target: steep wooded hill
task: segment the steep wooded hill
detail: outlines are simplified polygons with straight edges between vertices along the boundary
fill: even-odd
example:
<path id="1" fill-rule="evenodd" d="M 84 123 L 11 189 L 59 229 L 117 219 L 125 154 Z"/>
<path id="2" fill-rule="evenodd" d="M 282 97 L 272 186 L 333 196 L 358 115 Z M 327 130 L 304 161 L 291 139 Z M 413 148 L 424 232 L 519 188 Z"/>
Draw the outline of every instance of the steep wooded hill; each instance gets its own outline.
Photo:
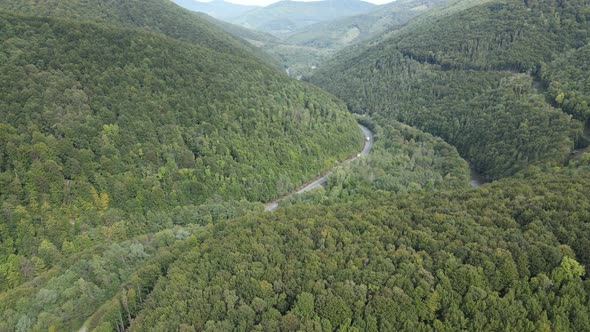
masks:
<path id="1" fill-rule="evenodd" d="M 548 63 L 542 64 L 539 76 L 546 85 L 550 102 L 564 110 L 578 120 L 587 122 L 590 116 L 590 78 L 587 74 L 590 70 L 590 45 L 586 45 L 577 49 L 573 49 L 556 58 L 555 60 Z"/>
<path id="2" fill-rule="evenodd" d="M 255 49 L 251 48 L 248 44 L 225 33 L 217 27 L 199 18 L 197 14 L 176 5 L 170 0 L 146 0 L 142 1 L 128 0 L 98 0 L 94 1 L 72 0 L 33 0 L 29 1 L 11 0 L 2 0 L 0 4 L 0 9 L 32 16 L 46 16 L 79 21 L 90 21 L 112 26 L 117 25 L 127 27 L 133 27 L 163 34 L 170 37 L 220 51 L 225 52 L 236 52 L 246 56 L 245 47 L 251 49 L 255 54 Z"/>
<path id="3" fill-rule="evenodd" d="M 141 233 L 162 227 L 157 220 L 133 223 L 128 220 L 214 199 L 264 201 L 284 193 L 361 149 L 362 138 L 354 120 L 339 101 L 313 86 L 293 80 L 249 56 L 221 52 L 172 39 L 161 34 L 51 18 L 25 17 L 1 12 L 0 17 L 0 103 L 0 206 L 1 262 L 0 289 L 12 288 L 33 275 L 12 274 L 4 268 L 9 257 L 19 262 L 37 255 L 42 242 L 59 249 L 78 235 L 94 228 L 117 224 L 126 232 Z M 43 264 L 51 268 L 51 260 Z"/>
<path id="4" fill-rule="evenodd" d="M 590 153 L 567 156 L 575 142 L 583 146 L 582 126 L 587 116 L 589 1 L 533 1 L 459 0 L 415 18 L 409 25 L 341 54 L 314 80 L 342 96 L 354 112 L 372 114 L 356 118 L 374 132 L 373 152 L 334 170 L 324 187 L 287 200 L 275 212 L 264 212 L 260 201 L 290 190 L 306 178 L 359 150 L 361 137 L 344 104 L 313 86 L 292 80 L 261 62 L 215 27 L 205 40 L 191 40 L 132 24 L 87 18 L 85 22 L 0 12 L 0 265 L 0 332 L 57 331 L 570 331 L 590 331 Z M 469 190 L 467 164 L 452 145 L 433 135 L 444 137 L 496 181 Z M 69 10 L 58 2 L 29 1 L 21 3 Z M 139 1 L 101 1 L 101 5 L 138 5 Z M 430 133 L 399 123 L 396 119 L 424 128 Z M 158 17 L 145 18 L 157 25 Z"/>
<path id="5" fill-rule="evenodd" d="M 388 199 L 374 197 L 352 203 L 323 206 L 296 206 L 278 211 L 275 215 L 251 215 L 229 223 L 222 223 L 213 228 L 210 235 L 192 241 L 194 247 L 169 267 L 167 276 L 160 279 L 142 308 L 133 312 L 137 317 L 131 322 L 130 331 L 189 330 L 278 330 L 445 331 L 467 330 L 576 331 L 589 329 L 590 285 L 581 262 L 588 265 L 589 233 L 586 221 L 588 172 L 587 161 L 583 168 L 544 173 L 529 172 L 526 179 L 505 180 L 483 189 L 459 193 L 414 194 Z M 120 324 L 113 318 L 126 315 L 125 309 L 111 304 L 100 322 L 108 327 Z"/>
<path id="6" fill-rule="evenodd" d="M 547 100 L 539 84 L 533 84 L 543 63 L 550 63 L 563 53 L 585 45 L 588 39 L 587 32 L 590 26 L 588 1 L 514 1 L 475 1 L 472 7 L 464 1 L 449 4 L 450 10 L 446 8 L 437 9 L 400 30 L 384 41 L 338 55 L 312 78 L 313 82 L 343 98 L 353 112 L 385 114 L 439 136 L 457 147 L 462 154 L 491 179 L 507 176 L 536 163 L 558 164 L 566 160 L 575 143 L 582 138 L 582 123 L 572 119 L 552 102 Z"/>
<path id="7" fill-rule="evenodd" d="M 338 49 L 365 39 L 382 35 L 391 30 L 398 28 L 407 23 L 413 18 L 447 2 L 449 0 L 398 0 L 384 5 L 378 6 L 370 11 L 362 14 L 312 25 L 299 30 L 284 38 L 294 44 L 313 47 Z"/>
<path id="8" fill-rule="evenodd" d="M 0 294 L 0 331 L 13 330 L 19 326 L 32 330 L 76 330 L 86 321 L 87 330 L 111 330 L 128 326 L 149 297 L 160 277 L 168 272 L 173 263 L 200 245 L 194 243 L 206 241 L 214 234 L 209 231 L 217 225 L 236 222 L 244 224 L 244 219 L 233 220 L 239 216 L 253 216 L 264 219 L 262 205 L 233 201 L 225 202 L 213 201 L 197 206 L 179 206 L 168 212 L 149 212 L 144 218 L 132 216 L 125 223 L 119 222 L 104 224 L 64 241 L 63 249 L 59 250 L 48 241 L 42 243 L 34 256 L 29 259 L 11 256 L 5 266 L 11 280 L 18 278 L 28 281 L 34 276 L 34 282 L 24 283 Z M 468 172 L 466 163 L 458 155 L 456 150 L 441 140 L 404 125 L 393 122 L 376 124 L 362 118 L 363 123 L 371 128 L 375 134 L 374 151 L 349 165 L 351 170 L 337 169 L 330 178 L 326 191 L 319 188 L 302 197 L 295 197 L 285 204 L 298 204 L 296 210 L 316 209 L 320 204 L 333 204 L 332 199 L 365 206 L 365 200 L 377 197 L 384 201 L 394 198 L 398 192 L 418 192 L 454 188 L 466 190 Z M 35 262 L 34 268 L 25 275 L 20 275 L 19 264 L 29 266 Z M 153 234 L 135 236 L 137 228 L 144 230 L 153 230 Z M 178 320 L 185 329 L 194 323 L 179 317 Z M 284 213 L 279 211 L 278 218 L 269 221 L 282 223 Z M 248 232 L 242 233 L 256 241 L 264 241 Z M 341 218 L 341 222 L 357 223 L 354 219 Z M 223 329 L 231 329 L 232 322 L 224 322 Z M 114 216 L 111 208 L 104 213 L 110 218 Z M 43 267 L 43 262 L 51 262 L 52 268 Z M 206 322 L 197 322 L 193 325 L 197 328 Z M 276 227 L 269 224 L 263 228 L 267 230 Z M 252 323 L 244 316 L 246 327 Z M 154 325 L 156 329 L 167 329 L 160 325 Z M 232 287 L 227 286 L 228 294 L 232 294 Z M 146 309 L 141 315 L 147 315 L 151 309 Z M 266 328 L 274 329 L 274 321 Z M 268 309 L 276 306 L 269 302 Z M 244 260 L 245 267 L 251 263 Z M 183 268 L 181 263 L 174 268 Z M 232 255 L 233 249 L 225 253 Z M 323 211 L 313 210 L 322 215 Z"/>

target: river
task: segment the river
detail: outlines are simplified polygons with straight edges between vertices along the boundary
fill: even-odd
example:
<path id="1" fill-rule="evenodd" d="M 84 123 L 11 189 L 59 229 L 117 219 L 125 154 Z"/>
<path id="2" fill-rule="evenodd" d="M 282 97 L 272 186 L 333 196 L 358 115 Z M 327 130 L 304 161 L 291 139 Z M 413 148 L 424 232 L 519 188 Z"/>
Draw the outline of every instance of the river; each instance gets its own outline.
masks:
<path id="1" fill-rule="evenodd" d="M 470 183 L 471 187 L 479 187 L 486 182 L 485 178 L 479 173 L 477 172 L 471 164 L 469 164 L 470 168 Z"/>

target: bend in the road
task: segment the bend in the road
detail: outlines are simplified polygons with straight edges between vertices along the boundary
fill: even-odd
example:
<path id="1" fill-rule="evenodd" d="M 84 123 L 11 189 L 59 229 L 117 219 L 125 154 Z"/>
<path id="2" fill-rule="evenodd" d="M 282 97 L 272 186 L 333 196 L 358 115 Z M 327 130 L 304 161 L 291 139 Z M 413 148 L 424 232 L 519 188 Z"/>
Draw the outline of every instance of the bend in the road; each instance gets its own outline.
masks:
<path id="1" fill-rule="evenodd" d="M 324 174 L 319 178 L 312 181 L 308 183 L 301 188 L 294 191 L 287 195 L 267 204 L 265 207 L 265 211 L 272 211 L 279 207 L 279 201 L 292 196 L 296 194 L 300 194 L 308 191 L 318 187 L 325 184 L 328 176 L 332 174 L 332 169 L 330 171 Z M 358 125 L 363 133 L 365 142 L 364 146 L 362 151 L 354 157 L 346 160 L 334 167 L 339 166 L 347 162 L 351 162 L 362 156 L 367 155 L 370 151 L 372 147 L 373 141 L 373 133 L 367 128 L 359 124 Z"/>

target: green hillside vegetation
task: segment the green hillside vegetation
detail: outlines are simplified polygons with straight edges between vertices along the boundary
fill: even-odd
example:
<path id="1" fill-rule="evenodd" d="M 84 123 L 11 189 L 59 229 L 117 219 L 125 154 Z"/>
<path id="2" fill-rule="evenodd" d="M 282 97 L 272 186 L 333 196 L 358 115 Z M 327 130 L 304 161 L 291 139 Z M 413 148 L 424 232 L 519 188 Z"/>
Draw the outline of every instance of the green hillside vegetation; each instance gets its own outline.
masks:
<path id="1" fill-rule="evenodd" d="M 333 173 L 328 179 L 325 190 L 331 198 L 349 198 L 353 199 L 358 196 L 369 196 L 374 192 L 387 192 L 399 194 L 415 191 L 427 191 L 457 189 L 467 189 L 469 171 L 467 163 L 460 157 L 456 149 L 442 140 L 403 124 L 385 119 L 379 119 L 373 127 L 375 138 L 372 153 L 357 162 L 349 164 Z"/>
<path id="2" fill-rule="evenodd" d="M 378 6 L 367 13 L 315 24 L 296 31 L 282 38 L 287 45 L 263 48 L 267 53 L 276 54 L 290 70 L 291 77 L 295 77 L 299 75 L 304 79 L 308 79 L 315 71 L 312 67 L 321 67 L 340 50 L 345 49 L 344 53 L 354 53 L 389 37 L 405 30 L 409 22 L 430 22 L 491 0 L 456 0 L 452 1 L 444 0 L 398 0 L 387 4 Z"/>
<path id="3" fill-rule="evenodd" d="M 316 67 L 321 66 L 338 51 L 348 46 L 354 45 L 367 40 L 373 41 L 384 37 L 386 32 L 398 29 L 420 14 L 427 12 L 432 8 L 444 4 L 448 0 L 399 0 L 389 4 L 378 6 L 366 13 L 314 24 L 300 29 L 281 37 L 282 43 L 263 45 L 263 50 L 279 59 L 288 68 L 291 76 L 296 77 L 301 75 L 304 79 L 312 75 Z"/>
<path id="4" fill-rule="evenodd" d="M 45 272 L 38 258 L 31 272 L 40 272 L 40 276 L 32 282 L 0 295 L 0 310 L 2 314 L 1 331 L 77 331 L 85 320 L 96 312 L 100 316 L 100 307 L 119 294 L 121 289 L 125 289 L 124 296 L 128 296 L 132 308 L 136 308 L 134 302 L 145 297 L 153 287 L 162 271 L 165 271 L 178 255 L 187 250 L 187 238 L 194 233 L 198 234 L 199 228 L 173 228 L 150 235 L 137 237 L 125 242 L 92 246 L 90 241 L 86 239 L 84 250 L 66 259 L 62 258 L 58 250 L 48 242 L 44 242 L 39 254 L 47 262 L 60 262 L 57 266 Z M 34 288 L 41 286 L 40 291 Z"/>
<path id="5" fill-rule="evenodd" d="M 196 13 L 200 18 L 218 27 L 228 34 L 229 34 L 240 39 L 245 43 L 256 49 L 255 54 L 257 58 L 266 64 L 276 68 L 282 72 L 286 62 L 275 52 L 272 51 L 276 47 L 285 44 L 280 39 L 270 34 L 245 28 L 241 26 L 216 19 L 206 14 L 200 13 Z"/>
<path id="6" fill-rule="evenodd" d="M 564 3 L 548 0 L 536 2 L 518 1 L 493 2 L 454 14 L 452 18 L 446 19 L 436 25 L 430 24 L 420 24 L 413 27 L 408 35 L 400 36 L 396 46 L 404 53 L 415 59 L 438 64 L 446 68 L 477 69 L 500 69 L 520 71 L 534 71 L 541 61 L 550 61 L 563 50 L 580 47 L 587 42 L 587 17 L 590 13 L 583 0 Z"/>
<path id="7" fill-rule="evenodd" d="M 467 163 L 459 155 L 456 149 L 441 139 L 398 122 L 381 118 L 377 120 L 364 117 L 360 117 L 358 121 L 371 128 L 374 135 L 374 140 L 371 153 L 354 162 L 343 165 L 337 168 L 328 178 L 325 186 L 304 195 L 297 195 L 280 202 L 281 206 L 299 204 L 320 204 L 327 201 L 350 202 L 378 195 L 385 197 L 390 197 L 411 192 L 447 190 L 451 189 L 464 190 L 468 188 L 469 169 Z"/>
<path id="8" fill-rule="evenodd" d="M 584 278 L 589 249 L 587 219 L 588 161 L 583 168 L 560 170 L 551 173 L 530 171 L 525 179 L 504 180 L 480 190 L 473 190 L 462 193 L 411 194 L 383 200 L 378 195 L 352 203 L 302 208 L 296 205 L 271 214 L 258 214 L 219 224 L 190 250 L 170 266 L 166 277 L 162 277 L 131 324 L 130 331 L 188 330 L 308 330 L 321 331 L 348 330 L 453 331 L 457 330 L 580 331 L 590 329 L 589 300 L 590 282 Z M 121 317 L 126 317 L 125 309 L 119 309 Z M 119 323 L 112 319 L 111 327 Z"/>
<path id="9" fill-rule="evenodd" d="M 428 11 L 432 8 L 443 4 L 448 0 L 406 0 L 404 1 L 396 1 L 386 5 L 378 6 L 366 13 L 319 23 L 303 27 L 290 34 L 281 34 L 277 37 L 264 32 L 241 26 L 214 19 L 206 15 L 200 14 L 203 18 L 216 25 L 228 33 L 245 40 L 260 50 L 257 55 L 268 63 L 287 69 L 290 77 L 310 77 L 315 68 L 326 61 L 339 50 L 347 46 L 370 38 L 379 36 L 387 31 L 399 28 L 415 17 Z M 305 7 L 297 9 L 305 12 Z"/>
<path id="10" fill-rule="evenodd" d="M 282 71 L 287 70 L 288 75 L 292 77 L 296 77 L 301 74 L 307 74 L 312 71 L 311 66 L 327 60 L 334 50 L 330 49 L 323 49 L 292 44 L 287 40 L 276 37 L 267 33 L 250 29 L 237 25 L 218 20 L 203 14 L 198 14 L 204 19 L 217 26 L 229 34 L 242 39 L 257 49 L 256 56 L 266 63 Z"/>
<path id="11" fill-rule="evenodd" d="M 266 214 L 259 205 L 252 202 L 207 202 L 203 205 L 178 207 L 169 212 L 163 211 L 149 211 L 145 217 L 127 217 L 125 223 L 116 223 L 112 225 L 98 225 L 64 241 L 61 250 L 47 240 L 43 241 L 30 259 L 12 254 L 3 266 L 7 274 L 7 280 L 18 278 L 26 282 L 0 294 L 0 316 L 2 320 L 0 331 L 23 330 L 75 330 L 85 322 L 88 329 L 111 330 L 117 325 L 126 327 L 132 318 L 140 311 L 163 271 L 168 271 L 176 260 L 211 237 L 211 230 L 221 224 L 239 222 L 235 218 L 240 216 Z M 430 190 L 450 187 L 465 188 L 467 171 L 465 162 L 460 158 L 455 150 L 440 140 L 403 125 L 395 123 L 383 127 L 362 121 L 373 128 L 379 136 L 371 160 L 361 166 L 368 172 L 376 174 L 374 183 L 361 176 L 361 180 L 347 181 L 344 187 L 337 189 L 340 183 L 336 178 L 330 180 L 329 192 L 340 194 L 322 197 L 321 201 L 330 204 L 333 200 L 344 201 L 353 199 L 363 201 L 366 194 L 373 195 L 371 187 L 378 190 L 374 195 L 391 197 L 394 193 L 407 190 L 378 189 L 381 184 L 392 184 L 384 180 L 383 167 L 400 172 L 394 180 L 400 183 L 418 182 Z M 21 266 L 32 266 L 27 274 L 21 274 Z M 411 185 L 408 190 L 415 191 L 420 190 L 419 185 Z M 112 208 L 104 214 L 113 217 Z M 439 181 L 444 173 L 448 182 Z M 393 145 L 387 143 L 389 138 L 395 139 Z M 135 236 L 139 232 L 155 234 Z M 432 183 L 425 177 L 433 175 Z M 435 169 L 428 169 L 428 165 L 434 165 Z M 390 160 L 394 165 L 385 166 Z"/>
<path id="12" fill-rule="evenodd" d="M 542 65 L 540 72 L 540 76 L 544 83 L 548 85 L 548 96 L 555 106 L 560 108 L 580 121 L 587 121 L 590 117 L 590 97 L 587 92 L 590 91 L 590 78 L 587 73 L 590 72 L 590 45 L 586 45 L 577 49 L 573 49 L 567 52 L 553 61 Z"/>
<path id="13" fill-rule="evenodd" d="M 139 28 L 149 31 L 161 33 L 170 37 L 219 51 L 239 53 L 243 56 L 252 56 L 247 54 L 244 48 L 249 48 L 253 54 L 257 51 L 241 40 L 224 33 L 218 28 L 199 18 L 197 14 L 184 9 L 167 0 L 146 0 L 142 1 L 122 0 L 98 0 L 94 1 L 72 0 L 32 0 L 28 1 L 12 0 L 2 0 L 0 4 L 0 9 L 32 16 L 48 16 L 63 19 L 82 21 L 92 21 L 111 26 L 115 25 Z"/>
<path id="14" fill-rule="evenodd" d="M 320 66 L 328 60 L 338 51 L 348 46 L 373 38 L 380 38 L 387 31 L 399 28 L 415 17 L 427 11 L 432 7 L 442 4 L 448 0 L 408 0 L 404 1 L 396 1 L 389 4 L 378 6 L 366 13 L 318 23 L 299 29 L 292 33 L 281 37 L 284 43 L 264 46 L 263 50 L 281 60 L 285 67 L 289 67 L 289 74 L 293 77 L 299 76 L 306 78 L 312 75 L 316 67 Z"/>
<path id="15" fill-rule="evenodd" d="M 359 0 L 324 0 L 322 1 L 309 2 L 297 1 L 280 1 L 272 4 L 265 7 L 253 10 L 231 20 L 231 23 L 238 24 L 253 29 L 277 35 L 289 33 L 315 23 L 332 20 L 343 17 L 350 16 L 366 12 L 375 7 L 373 4 Z"/>
<path id="16" fill-rule="evenodd" d="M 447 0 L 399 0 L 384 5 L 378 6 L 367 13 L 316 24 L 299 30 L 284 38 L 294 44 L 324 48 L 340 49 L 346 46 L 372 37 L 376 37 L 405 24 L 415 17 L 433 8 L 441 5 L 447 2 Z"/>
<path id="17" fill-rule="evenodd" d="M 344 102 L 310 84 L 293 80 L 255 57 L 257 50 L 222 32 L 222 28 L 261 42 L 257 47 L 284 48 L 283 62 L 322 48 L 277 43 L 274 37 L 215 22 L 205 15 L 185 13 L 166 0 L 130 1 L 0 1 L 0 268 L 0 332 L 71 331 L 590 331 L 590 155 L 588 151 L 588 125 L 590 0 L 453 0 L 412 19 L 408 24 L 349 47 L 324 66 L 311 80 L 342 98 Z M 265 212 L 263 203 L 288 192 L 330 168 L 326 186 L 286 198 L 277 210 Z M 337 162 L 356 155 L 363 144 L 357 121 L 374 132 L 372 153 L 333 169 Z M 461 155 L 493 182 L 471 189 L 468 164 Z M 399 0 L 399 7 L 417 0 Z"/>
<path id="18" fill-rule="evenodd" d="M 215 197 L 220 201 L 265 201 L 285 193 L 360 150 L 362 137 L 353 118 L 347 114 L 342 104 L 313 86 L 294 81 L 246 56 L 225 54 L 174 40 L 158 34 L 45 18 L 24 17 L 0 13 L 0 81 L 9 83 L 0 85 L 0 204 L 2 208 L 0 215 L 0 290 L 11 288 L 34 277 L 21 269 L 14 271 L 7 267 L 11 260 L 22 267 L 37 254 L 45 240 L 58 250 L 66 250 L 77 235 L 96 227 L 106 227 L 102 236 L 122 237 L 159 230 L 166 219 L 153 213 L 172 213 L 173 209 L 210 202 Z M 51 261 L 40 265 L 51 267 Z"/>
<path id="19" fill-rule="evenodd" d="M 241 26 L 216 19 L 208 15 L 197 13 L 201 17 L 211 23 L 218 26 L 226 32 L 234 36 L 238 37 L 247 41 L 257 47 L 260 47 L 267 44 L 278 44 L 283 43 L 279 38 L 267 33 L 251 29 L 246 28 Z"/>
<path id="20" fill-rule="evenodd" d="M 470 161 L 491 180 L 511 175 L 531 164 L 544 163 L 558 164 L 565 161 L 575 142 L 581 140 L 583 124 L 574 120 L 545 100 L 543 91 L 538 92 L 529 73 L 535 75 L 543 63 L 549 63 L 564 51 L 584 45 L 589 25 L 586 14 L 588 7 L 584 0 L 563 2 L 546 1 L 524 2 L 520 1 L 490 2 L 463 10 L 444 12 L 430 20 L 420 20 L 393 34 L 389 39 L 366 48 L 338 56 L 313 77 L 313 81 L 344 99 L 352 111 L 359 113 L 375 113 L 394 118 L 440 137 L 458 148 L 459 152 Z"/>

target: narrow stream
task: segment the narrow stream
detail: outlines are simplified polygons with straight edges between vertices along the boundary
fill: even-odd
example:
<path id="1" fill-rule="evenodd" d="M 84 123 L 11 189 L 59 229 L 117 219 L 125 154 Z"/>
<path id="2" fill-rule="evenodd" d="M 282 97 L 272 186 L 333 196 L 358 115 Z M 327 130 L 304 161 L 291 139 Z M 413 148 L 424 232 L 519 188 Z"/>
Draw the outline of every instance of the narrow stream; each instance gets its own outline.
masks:
<path id="1" fill-rule="evenodd" d="M 471 187 L 478 187 L 485 183 L 486 183 L 486 181 L 483 176 L 479 173 L 470 165 L 470 183 Z"/>

